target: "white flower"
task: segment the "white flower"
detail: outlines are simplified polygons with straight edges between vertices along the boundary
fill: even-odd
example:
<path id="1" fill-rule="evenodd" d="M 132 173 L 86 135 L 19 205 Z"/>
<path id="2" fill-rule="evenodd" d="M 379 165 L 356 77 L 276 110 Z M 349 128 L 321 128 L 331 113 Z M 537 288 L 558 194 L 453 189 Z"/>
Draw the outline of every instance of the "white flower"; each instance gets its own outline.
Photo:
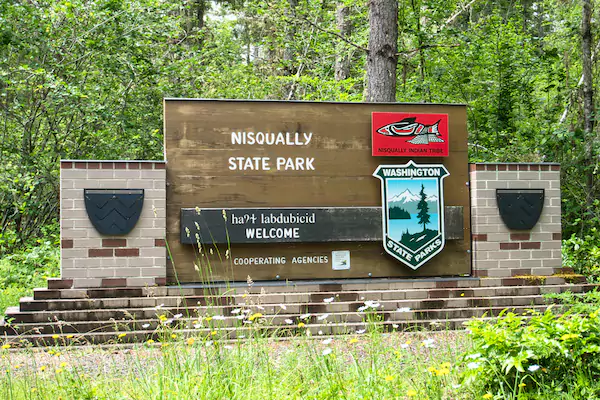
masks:
<path id="1" fill-rule="evenodd" d="M 479 353 L 475 353 L 473 354 L 468 355 L 464 358 L 475 360 L 475 359 L 479 359 L 481 356 L 481 354 Z"/>
<path id="2" fill-rule="evenodd" d="M 284 304 L 280 304 L 279 307 L 283 310 L 287 310 L 287 306 Z"/>
<path id="3" fill-rule="evenodd" d="M 538 370 L 541 367 L 538 365 L 532 365 L 528 367 L 528 369 L 530 372 L 534 372 Z"/>
<path id="4" fill-rule="evenodd" d="M 452 388 L 457 389 L 461 387 L 461 385 L 459 384 L 452 384 Z"/>
<path id="5" fill-rule="evenodd" d="M 249 309 L 244 309 L 242 312 L 242 313 L 247 314 L 251 313 L 252 311 Z"/>
<path id="6" fill-rule="evenodd" d="M 324 345 L 328 345 L 332 343 L 333 339 L 331 338 L 329 338 L 327 339 L 322 342 Z"/>
<path id="7" fill-rule="evenodd" d="M 232 309 L 231 314 L 239 314 L 241 312 L 241 308 L 237 308 L 233 310 Z"/>
<path id="8" fill-rule="evenodd" d="M 215 320 L 224 320 L 226 319 L 225 316 L 220 315 L 216 315 L 212 317 Z"/>
<path id="9" fill-rule="evenodd" d="M 399 327 L 399 325 L 397 324 L 392 324 L 392 326 L 394 329 L 398 329 Z"/>
<path id="10" fill-rule="evenodd" d="M 233 348 L 234 347 L 230 345 L 227 345 L 223 346 L 223 347 L 228 350 L 232 350 Z"/>
<path id="11" fill-rule="evenodd" d="M 471 362 L 467 364 L 467 368 L 472 369 L 474 369 L 479 368 L 480 364 L 476 362 Z"/>
<path id="12" fill-rule="evenodd" d="M 424 347 L 428 348 L 433 347 L 434 341 L 434 339 L 427 339 L 422 342 L 422 343 Z"/>
<path id="13" fill-rule="evenodd" d="M 328 318 L 330 314 L 324 314 L 318 317 L 317 318 L 318 321 L 320 321 L 324 320 Z"/>
<path id="14" fill-rule="evenodd" d="M 366 310 L 368 307 L 366 306 L 362 306 L 357 309 L 358 312 L 362 312 Z"/>
<path id="15" fill-rule="evenodd" d="M 380 303 L 376 301 L 372 301 L 368 300 L 364 302 L 364 305 L 368 307 L 369 308 L 378 308 L 380 305 Z"/>
<path id="16" fill-rule="evenodd" d="M 284 322 L 289 325 L 292 324 L 293 324 L 293 320 L 289 319 L 285 319 Z"/>
<path id="17" fill-rule="evenodd" d="M 194 327 L 196 329 L 198 329 L 202 327 L 202 324 L 195 324 Z"/>
<path id="18" fill-rule="evenodd" d="M 323 302 L 326 303 L 330 303 L 334 301 L 334 297 L 329 297 L 331 298 L 327 298 L 323 299 Z"/>
<path id="19" fill-rule="evenodd" d="M 409 344 L 408 343 L 404 343 L 399 346 L 403 349 L 405 349 L 409 347 Z"/>
<path id="20" fill-rule="evenodd" d="M 323 335 L 323 331 L 321 330 L 320 329 L 317 333 L 319 334 L 317 335 Z"/>
<path id="21" fill-rule="evenodd" d="M 260 311 L 265 310 L 265 308 L 259 305 L 255 306 L 258 308 L 256 309 L 262 310 Z"/>
<path id="22" fill-rule="evenodd" d="M 211 340 L 210 340 L 206 342 L 206 347 L 212 346 L 213 345 L 213 341 Z"/>
<path id="23" fill-rule="evenodd" d="M 412 310 L 408 307 L 401 307 L 396 310 L 396 312 L 409 312 Z"/>
<path id="24" fill-rule="evenodd" d="M 142 328 L 144 328 L 145 329 L 149 327 L 151 325 L 148 323 L 144 324 L 143 323 Z"/>
<path id="25" fill-rule="evenodd" d="M 164 304 L 159 304 L 161 305 L 158 305 L 154 308 L 157 310 L 158 310 L 164 307 Z"/>
<path id="26" fill-rule="evenodd" d="M 332 353 L 332 349 L 331 348 L 327 348 L 323 350 L 322 355 L 325 356 L 326 356 Z"/>
<path id="27" fill-rule="evenodd" d="M 306 319 L 310 318 L 311 314 L 309 313 L 307 313 L 302 315 L 298 318 L 302 319 Z"/>
<path id="28" fill-rule="evenodd" d="M 359 329 L 361 330 L 357 330 L 356 333 L 358 334 L 362 334 L 366 332 L 366 329 Z"/>
<path id="29" fill-rule="evenodd" d="M 245 335 L 239 335 L 238 338 L 240 339 L 244 339 L 245 337 Z"/>
<path id="30" fill-rule="evenodd" d="M 176 313 L 173 317 L 174 319 L 178 319 L 182 317 L 184 315 L 180 313 L 177 314 Z"/>
<path id="31" fill-rule="evenodd" d="M 164 324 L 165 325 L 170 325 L 173 321 L 173 319 L 169 319 L 165 321 Z"/>
<path id="32" fill-rule="evenodd" d="M 235 317 L 237 318 L 235 319 L 241 320 L 245 318 L 245 316 L 243 315 L 239 315 Z"/>

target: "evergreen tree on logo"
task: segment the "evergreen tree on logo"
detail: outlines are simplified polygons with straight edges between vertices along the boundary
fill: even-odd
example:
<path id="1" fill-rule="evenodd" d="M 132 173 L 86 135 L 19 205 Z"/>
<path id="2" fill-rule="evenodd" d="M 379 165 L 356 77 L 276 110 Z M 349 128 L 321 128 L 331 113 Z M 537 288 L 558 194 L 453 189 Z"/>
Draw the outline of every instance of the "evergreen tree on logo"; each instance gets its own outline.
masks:
<path id="1" fill-rule="evenodd" d="M 417 206 L 419 212 L 417 216 L 419 223 L 423 225 L 423 233 L 426 229 L 426 224 L 430 223 L 430 215 L 428 211 L 428 205 L 426 201 L 427 196 L 424 191 L 424 185 L 422 184 L 421 190 L 419 194 L 420 196 L 420 200 Z"/>

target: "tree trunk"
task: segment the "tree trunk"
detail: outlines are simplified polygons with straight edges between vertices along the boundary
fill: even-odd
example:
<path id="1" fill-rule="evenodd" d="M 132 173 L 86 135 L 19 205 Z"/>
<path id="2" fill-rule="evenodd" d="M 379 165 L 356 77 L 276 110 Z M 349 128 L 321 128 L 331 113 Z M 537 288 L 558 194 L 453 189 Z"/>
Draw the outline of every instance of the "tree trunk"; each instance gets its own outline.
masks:
<path id="1" fill-rule="evenodd" d="M 583 111 L 584 121 L 584 134 L 586 150 L 587 177 L 586 181 L 587 187 L 587 198 L 588 210 L 591 211 L 591 206 L 595 198 L 594 191 L 594 179 L 593 175 L 594 167 L 594 150 L 593 152 L 594 142 L 593 132 L 594 126 L 594 118 L 593 114 L 594 110 L 593 92 L 592 61 L 591 49 L 592 45 L 591 22 L 591 13 L 592 15 L 590 0 L 583 0 L 582 35 L 582 53 L 583 75 L 583 93 L 584 107 Z"/>
<path id="2" fill-rule="evenodd" d="M 397 53 L 398 27 L 398 5 L 397 0 L 370 0 L 369 15 L 369 23 L 370 27 L 367 63 L 367 75 L 366 102 L 396 102 L 396 71 L 398 58 Z"/>
<path id="3" fill-rule="evenodd" d="M 349 78 L 350 74 L 350 57 L 348 53 L 348 47 L 345 43 L 341 42 L 337 45 L 335 69 L 335 80 L 340 81 Z M 342 2 L 338 2 L 336 13 L 336 25 L 340 35 L 346 39 L 350 39 L 351 31 L 351 23 L 349 20 L 349 8 Z"/>

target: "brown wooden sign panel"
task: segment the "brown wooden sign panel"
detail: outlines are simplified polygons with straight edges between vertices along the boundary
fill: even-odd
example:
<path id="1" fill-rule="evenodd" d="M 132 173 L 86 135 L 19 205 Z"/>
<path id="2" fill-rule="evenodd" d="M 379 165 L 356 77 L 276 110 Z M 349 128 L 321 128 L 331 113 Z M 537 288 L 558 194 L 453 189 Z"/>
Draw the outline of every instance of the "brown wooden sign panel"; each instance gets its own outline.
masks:
<path id="1" fill-rule="evenodd" d="M 167 163 L 167 238 L 172 258 L 168 273 L 171 281 L 188 282 L 245 280 L 249 275 L 253 280 L 290 279 L 326 279 L 372 277 L 451 276 L 470 273 L 470 229 L 466 117 L 466 107 L 460 105 L 339 103 L 166 99 L 165 104 L 165 148 Z M 417 270 L 412 270 L 385 254 L 381 242 L 366 241 L 352 242 L 236 244 L 195 245 L 180 243 L 180 219 L 183 208 L 234 208 L 381 207 L 381 190 L 379 180 L 371 176 L 380 164 L 406 164 L 410 158 L 394 157 L 372 157 L 371 152 L 371 112 L 434 113 L 448 115 L 450 157 L 412 159 L 416 164 L 443 164 L 451 174 L 444 181 L 445 207 L 460 207 L 462 216 L 463 239 L 448 240 L 443 251 Z M 453 237 L 461 236 L 454 225 Z"/>

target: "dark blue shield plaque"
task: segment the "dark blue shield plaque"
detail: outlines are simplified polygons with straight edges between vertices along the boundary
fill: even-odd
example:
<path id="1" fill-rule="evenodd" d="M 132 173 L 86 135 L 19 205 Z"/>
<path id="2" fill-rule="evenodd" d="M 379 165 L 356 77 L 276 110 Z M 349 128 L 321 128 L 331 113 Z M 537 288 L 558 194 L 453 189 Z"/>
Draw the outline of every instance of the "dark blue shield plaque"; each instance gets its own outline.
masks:
<path id="1" fill-rule="evenodd" d="M 541 215 L 543 207 L 545 194 L 544 189 L 497 189 L 496 194 L 499 211 L 502 220 L 509 229 L 522 230 L 530 230 L 536 225 Z"/>
<path id="2" fill-rule="evenodd" d="M 130 232 L 136 224 L 141 214 L 144 198 L 144 189 L 84 189 L 84 200 L 88 216 L 93 225 L 98 232 L 105 235 L 124 235 Z"/>

